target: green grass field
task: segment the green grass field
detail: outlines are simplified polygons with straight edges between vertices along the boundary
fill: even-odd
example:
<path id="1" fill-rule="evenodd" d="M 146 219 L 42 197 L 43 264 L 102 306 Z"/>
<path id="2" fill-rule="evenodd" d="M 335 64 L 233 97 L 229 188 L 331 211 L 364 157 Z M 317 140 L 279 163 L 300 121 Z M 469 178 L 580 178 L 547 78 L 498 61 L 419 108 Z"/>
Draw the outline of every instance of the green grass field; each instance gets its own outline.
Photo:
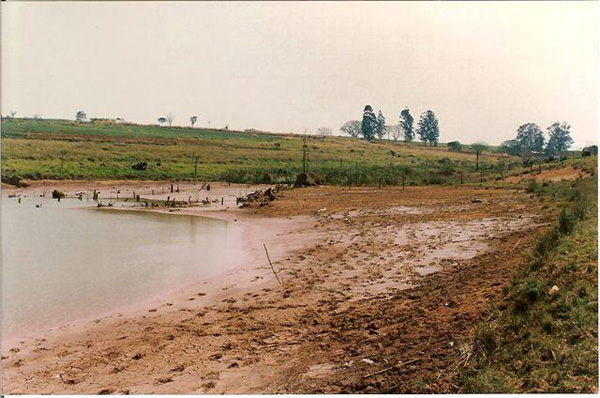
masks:
<path id="1" fill-rule="evenodd" d="M 107 122 L 85 123 L 63 120 L 6 119 L 2 121 L 2 177 L 4 181 L 11 179 L 86 179 L 213 180 L 236 182 L 293 182 L 296 175 L 302 171 L 302 137 L 298 135 L 150 126 L 125 124 L 119 125 Z M 471 152 L 452 152 L 443 143 L 438 147 L 430 147 L 420 143 L 407 144 L 385 140 L 370 142 L 354 138 L 310 136 L 308 140 L 308 171 L 324 183 L 358 185 L 399 184 L 404 175 L 407 184 L 450 184 L 460 182 L 462 172 L 464 182 L 479 182 L 481 175 L 475 172 L 475 154 Z M 506 173 L 517 172 L 519 158 L 486 152 L 480 157 L 480 166 L 486 180 L 497 179 L 501 168 Z M 147 162 L 146 170 L 136 170 L 133 166 L 141 162 Z M 194 156 L 199 158 L 195 167 Z"/>

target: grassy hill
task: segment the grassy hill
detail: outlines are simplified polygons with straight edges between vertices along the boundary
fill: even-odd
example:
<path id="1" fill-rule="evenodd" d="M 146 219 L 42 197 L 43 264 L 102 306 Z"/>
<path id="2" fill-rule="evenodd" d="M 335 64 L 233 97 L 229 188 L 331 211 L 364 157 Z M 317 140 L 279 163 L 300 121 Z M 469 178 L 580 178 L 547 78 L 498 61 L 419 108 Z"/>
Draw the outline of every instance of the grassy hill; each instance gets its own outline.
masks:
<path id="1" fill-rule="evenodd" d="M 297 173 L 302 171 L 302 135 L 215 130 L 198 128 L 166 127 L 114 123 L 109 121 L 86 123 L 62 120 L 6 119 L 2 123 L 2 180 L 11 178 L 30 179 L 135 179 L 170 180 L 195 179 L 237 182 L 293 182 Z M 399 184 L 404 176 L 406 184 L 446 184 L 460 182 L 462 172 L 464 181 L 479 181 L 479 173 L 475 174 L 475 154 L 467 151 L 453 152 L 441 143 L 439 147 L 430 147 L 420 143 L 407 144 L 385 140 L 372 142 L 346 137 L 311 136 L 308 140 L 309 172 L 325 183 L 363 185 L 368 184 Z M 484 171 L 486 179 L 496 179 L 500 168 L 508 170 L 519 162 L 517 158 L 486 152 L 480 158 L 480 168 Z M 193 157 L 198 157 L 197 168 Z"/>
<path id="2" fill-rule="evenodd" d="M 471 351 L 455 382 L 463 387 L 462 393 L 518 393 L 597 392 L 598 382 L 598 283 L 597 279 L 598 233 L 597 181 L 595 176 L 573 182 L 564 182 L 534 189 L 533 194 L 558 202 L 562 210 L 555 225 L 538 242 L 521 268 L 512 284 L 505 289 L 503 298 L 490 304 L 488 318 L 477 327 L 471 346 Z"/>

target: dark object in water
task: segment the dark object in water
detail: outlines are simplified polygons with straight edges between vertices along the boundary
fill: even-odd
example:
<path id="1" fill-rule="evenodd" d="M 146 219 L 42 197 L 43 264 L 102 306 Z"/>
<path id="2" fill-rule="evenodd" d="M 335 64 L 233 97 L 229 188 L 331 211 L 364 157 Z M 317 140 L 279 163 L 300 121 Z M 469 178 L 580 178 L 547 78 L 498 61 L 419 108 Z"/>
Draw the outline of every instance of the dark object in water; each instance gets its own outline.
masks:
<path id="1" fill-rule="evenodd" d="M 63 192 L 57 190 L 53 190 L 52 193 L 52 198 L 57 199 L 59 199 L 66 196 L 67 195 Z"/>

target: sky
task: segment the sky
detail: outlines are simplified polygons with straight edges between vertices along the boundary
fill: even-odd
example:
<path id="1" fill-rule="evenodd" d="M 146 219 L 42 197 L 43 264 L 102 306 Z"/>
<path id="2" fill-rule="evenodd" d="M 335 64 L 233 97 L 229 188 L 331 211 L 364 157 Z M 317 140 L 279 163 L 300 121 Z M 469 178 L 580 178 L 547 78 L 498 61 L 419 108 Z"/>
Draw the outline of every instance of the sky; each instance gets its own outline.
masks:
<path id="1" fill-rule="evenodd" d="M 385 114 L 388 124 L 398 124 L 400 110 L 408 107 L 416 120 L 427 109 L 433 110 L 439 119 L 440 141 L 483 142 L 498 144 L 515 136 L 519 125 L 535 122 L 544 130 L 555 121 L 569 122 L 576 147 L 597 142 L 598 114 L 598 2 L 534 2 L 163 2 L 1 2 L 1 114 L 17 111 L 17 116 L 74 119 L 77 110 L 84 110 L 89 117 L 121 117 L 136 123 L 155 123 L 158 117 L 173 113 L 176 125 L 189 125 L 189 116 L 198 115 L 197 126 L 237 129 L 252 128 L 277 132 L 313 132 L 320 127 L 328 127 L 337 132 L 344 121 L 361 119 L 365 104 Z"/>

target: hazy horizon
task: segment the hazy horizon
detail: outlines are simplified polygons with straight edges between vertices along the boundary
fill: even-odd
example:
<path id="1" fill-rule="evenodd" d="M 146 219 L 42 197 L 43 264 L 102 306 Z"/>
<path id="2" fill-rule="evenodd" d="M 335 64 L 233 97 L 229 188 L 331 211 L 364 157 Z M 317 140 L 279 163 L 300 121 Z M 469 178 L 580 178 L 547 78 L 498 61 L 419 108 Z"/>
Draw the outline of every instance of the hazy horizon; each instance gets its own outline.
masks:
<path id="1" fill-rule="evenodd" d="M 389 124 L 397 124 L 400 111 L 409 106 L 416 122 L 423 111 L 432 109 L 440 119 L 440 141 L 483 142 L 496 145 L 515 136 L 518 126 L 532 121 L 544 129 L 557 120 L 570 123 L 575 148 L 597 142 L 598 112 L 598 27 L 597 2 L 428 2 L 420 3 L 240 2 L 215 3 L 145 2 L 64 3 L 2 2 L 2 71 L 1 114 L 17 111 L 17 116 L 74 119 L 76 111 L 84 109 L 89 117 L 121 117 L 131 122 L 148 124 L 169 113 L 175 115 L 174 125 L 188 126 L 191 114 L 199 116 L 196 126 L 237 129 L 256 129 L 277 132 L 301 132 L 329 126 L 336 133 L 345 121 L 360 119 L 366 103 L 383 112 Z"/>

